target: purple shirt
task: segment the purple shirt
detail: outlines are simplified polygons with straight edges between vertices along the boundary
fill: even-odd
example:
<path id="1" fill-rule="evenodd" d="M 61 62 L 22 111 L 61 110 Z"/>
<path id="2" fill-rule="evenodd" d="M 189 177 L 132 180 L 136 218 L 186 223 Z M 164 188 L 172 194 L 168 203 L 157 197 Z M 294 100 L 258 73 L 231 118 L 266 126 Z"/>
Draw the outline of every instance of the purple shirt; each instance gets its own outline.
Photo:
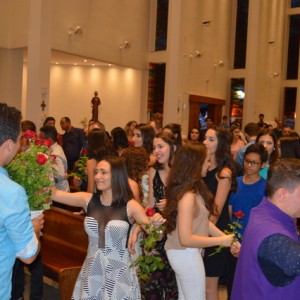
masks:
<path id="1" fill-rule="evenodd" d="M 290 276 L 291 279 L 289 283 L 282 282 L 281 286 L 274 286 L 267 278 L 258 259 L 258 254 L 264 242 L 271 236 L 278 234 L 285 236 L 298 245 L 298 253 L 295 253 L 295 259 L 299 260 L 300 244 L 296 229 L 295 220 L 286 214 L 273 204 L 265 197 L 259 206 L 251 210 L 250 218 L 243 239 L 243 243 L 236 270 L 231 300 L 252 300 L 256 299 L 263 300 L 263 299 L 270 300 L 285 299 L 294 300 L 299 299 L 300 279 L 300 273 L 289 274 L 284 274 L 285 271 L 280 267 L 280 263 L 273 265 L 274 269 L 274 277 L 278 276 Z M 269 253 L 264 254 L 265 257 L 270 257 L 271 265 L 276 261 L 276 252 L 278 255 L 278 249 L 272 253 L 272 246 L 268 248 Z M 279 260 L 282 260 L 288 254 L 285 248 Z"/>

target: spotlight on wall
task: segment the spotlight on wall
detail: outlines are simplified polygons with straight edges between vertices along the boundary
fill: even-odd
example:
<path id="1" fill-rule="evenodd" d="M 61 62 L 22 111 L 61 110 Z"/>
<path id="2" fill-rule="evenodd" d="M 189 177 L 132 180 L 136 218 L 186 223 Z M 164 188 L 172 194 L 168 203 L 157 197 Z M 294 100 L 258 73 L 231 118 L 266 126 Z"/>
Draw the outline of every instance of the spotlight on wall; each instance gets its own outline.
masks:
<path id="1" fill-rule="evenodd" d="M 78 25 L 76 25 L 71 27 L 70 26 L 68 33 L 70 36 L 75 35 L 81 35 L 83 32 L 82 27 Z"/>
<path id="2" fill-rule="evenodd" d="M 223 67 L 224 65 L 224 64 L 223 60 L 218 60 L 218 61 L 214 63 L 214 67 Z"/>
<path id="3" fill-rule="evenodd" d="M 278 72 L 274 72 L 269 74 L 269 78 L 278 78 L 279 77 L 279 73 Z"/>
<path id="4" fill-rule="evenodd" d="M 203 25 L 207 27 L 210 27 L 212 22 L 213 21 L 209 20 L 207 21 L 203 21 L 202 24 Z"/>
<path id="5" fill-rule="evenodd" d="M 192 58 L 200 58 L 203 54 L 199 52 L 201 51 L 198 50 L 193 50 L 195 51 L 190 51 L 190 53 L 189 57 Z"/>
<path id="6" fill-rule="evenodd" d="M 119 48 L 121 49 L 119 50 L 124 50 L 130 48 L 131 47 L 131 43 L 129 41 L 125 40 L 124 42 L 120 43 Z"/>

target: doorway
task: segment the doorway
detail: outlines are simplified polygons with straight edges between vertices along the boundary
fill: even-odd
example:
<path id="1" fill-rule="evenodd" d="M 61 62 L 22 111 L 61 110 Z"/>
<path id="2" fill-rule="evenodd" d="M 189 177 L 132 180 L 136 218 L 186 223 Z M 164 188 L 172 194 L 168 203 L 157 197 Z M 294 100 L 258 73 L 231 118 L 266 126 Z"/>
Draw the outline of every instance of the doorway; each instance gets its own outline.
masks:
<path id="1" fill-rule="evenodd" d="M 196 95 L 189 95 L 189 121 L 188 128 L 189 132 L 193 127 L 198 127 L 199 129 L 203 128 L 203 122 L 208 115 L 214 119 L 214 124 L 217 125 L 221 123 L 222 117 L 222 106 L 225 105 L 225 100 L 221 99 L 202 96 Z"/>

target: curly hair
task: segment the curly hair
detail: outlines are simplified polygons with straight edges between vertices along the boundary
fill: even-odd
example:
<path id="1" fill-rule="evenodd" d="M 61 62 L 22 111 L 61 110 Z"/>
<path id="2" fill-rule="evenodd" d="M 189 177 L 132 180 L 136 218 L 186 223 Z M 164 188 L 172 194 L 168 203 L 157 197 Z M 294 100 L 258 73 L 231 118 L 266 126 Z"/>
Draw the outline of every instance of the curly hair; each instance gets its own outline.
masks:
<path id="1" fill-rule="evenodd" d="M 192 192 L 199 195 L 203 198 L 207 208 L 211 214 L 214 212 L 213 196 L 202 179 L 202 171 L 203 165 L 207 156 L 207 148 L 202 144 L 193 144 L 189 143 L 184 145 L 176 154 L 173 165 L 169 175 L 166 190 L 166 197 L 168 200 L 166 207 L 163 214 L 167 220 L 166 225 L 166 233 L 169 233 L 175 230 L 178 211 L 178 203 L 187 192 Z"/>
<path id="2" fill-rule="evenodd" d="M 128 176 L 132 179 L 137 182 L 139 189 L 139 191 L 140 199 L 143 200 L 143 193 L 141 184 L 142 178 L 142 176 L 148 171 L 149 156 L 147 152 L 144 148 L 136 147 L 130 147 L 128 148 L 127 148 L 123 151 L 121 156 L 125 159 L 125 163 L 127 168 Z"/>

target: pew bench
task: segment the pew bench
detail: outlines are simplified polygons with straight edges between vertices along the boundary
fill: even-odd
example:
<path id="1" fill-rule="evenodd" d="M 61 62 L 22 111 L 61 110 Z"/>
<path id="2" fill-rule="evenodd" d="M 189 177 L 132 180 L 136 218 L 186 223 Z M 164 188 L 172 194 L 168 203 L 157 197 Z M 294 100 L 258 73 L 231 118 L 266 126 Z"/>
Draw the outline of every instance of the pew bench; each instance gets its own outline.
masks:
<path id="1" fill-rule="evenodd" d="M 44 271 L 44 275 L 58 282 L 61 300 L 70 299 L 75 283 L 77 277 L 87 253 L 88 239 L 83 227 L 84 216 L 79 215 L 75 215 L 71 212 L 57 207 L 52 207 L 44 212 L 44 216 L 45 224 L 43 230 L 43 235 L 41 238 L 41 245 L 42 259 Z"/>

